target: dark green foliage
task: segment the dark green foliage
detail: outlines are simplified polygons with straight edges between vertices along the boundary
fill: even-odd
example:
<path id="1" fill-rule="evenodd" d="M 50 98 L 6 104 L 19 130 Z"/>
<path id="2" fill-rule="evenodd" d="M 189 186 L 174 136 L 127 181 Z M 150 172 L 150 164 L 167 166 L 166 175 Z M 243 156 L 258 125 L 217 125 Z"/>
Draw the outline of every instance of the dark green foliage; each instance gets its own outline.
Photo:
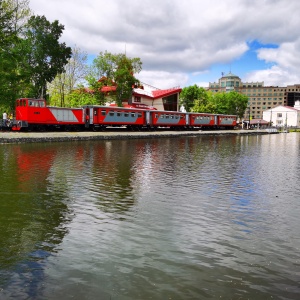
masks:
<path id="1" fill-rule="evenodd" d="M 46 93 L 46 86 L 47 82 L 52 81 L 57 74 L 62 72 L 64 66 L 71 55 L 71 48 L 67 47 L 64 43 L 59 43 L 59 39 L 63 31 L 64 27 L 56 21 L 51 23 L 43 16 L 34 16 L 26 20 L 30 10 L 26 6 L 26 0 L 22 5 L 22 11 L 19 11 L 20 7 L 15 6 L 18 2 L 0 0 L 0 110 L 12 110 L 16 99 L 22 97 L 45 97 Z M 19 22 L 23 24 L 21 28 L 15 16 L 21 16 L 23 22 Z"/>
<path id="2" fill-rule="evenodd" d="M 56 75 L 64 71 L 64 66 L 67 64 L 68 60 L 71 56 L 72 50 L 63 43 L 59 43 L 59 39 L 63 31 L 64 27 L 63 25 L 59 24 L 57 20 L 51 23 L 43 16 L 32 16 L 29 20 L 26 29 L 25 35 L 26 37 L 24 41 L 26 50 L 26 56 L 28 67 L 30 71 L 32 84 L 31 89 L 32 96 L 44 98 L 46 91 L 46 84 L 54 79 Z"/>
<path id="3" fill-rule="evenodd" d="M 4 2 L 0 0 L 0 106 L 7 109 L 11 107 L 11 94 L 14 94 L 14 86 L 16 81 L 15 76 L 19 74 L 16 71 L 18 60 L 18 54 L 15 50 L 15 47 L 18 43 L 18 38 L 14 30 L 12 19 L 13 11 L 7 9 Z"/>

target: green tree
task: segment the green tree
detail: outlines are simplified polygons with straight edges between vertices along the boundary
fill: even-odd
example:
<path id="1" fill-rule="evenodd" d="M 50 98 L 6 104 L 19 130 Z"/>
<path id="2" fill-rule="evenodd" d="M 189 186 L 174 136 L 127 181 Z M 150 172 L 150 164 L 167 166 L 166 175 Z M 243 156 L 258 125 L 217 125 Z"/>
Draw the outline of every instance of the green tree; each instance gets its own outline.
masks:
<path id="1" fill-rule="evenodd" d="M 104 82 L 106 82 L 106 78 L 103 80 L 98 80 L 92 76 L 87 76 L 86 78 L 89 85 L 89 87 L 88 91 L 92 91 L 93 99 L 98 105 L 104 105 L 106 101 L 105 98 L 105 93 L 102 92 L 102 89 L 104 85 L 108 85 Z M 113 84 L 108 84 L 111 85 Z"/>
<path id="2" fill-rule="evenodd" d="M 64 72 L 56 75 L 55 79 L 50 83 L 48 85 L 48 89 L 50 96 L 50 103 L 56 106 L 69 106 L 68 98 L 74 89 L 79 87 L 84 81 L 88 71 L 87 62 L 87 53 L 81 51 L 77 46 L 72 49 L 72 57 L 68 61 L 64 68 Z M 78 99 L 78 93 L 76 93 L 76 97 L 72 97 L 74 103 L 74 99 Z"/>
<path id="3" fill-rule="evenodd" d="M 82 87 L 74 91 L 70 94 L 68 96 L 68 103 L 70 107 L 74 107 L 86 105 L 95 105 L 99 104 L 96 98 L 93 93 L 91 93 L 87 92 L 85 88 Z"/>
<path id="4" fill-rule="evenodd" d="M 114 54 L 107 52 L 100 52 L 99 56 L 93 61 L 92 71 L 90 78 L 90 82 L 92 77 L 96 80 L 102 79 L 99 83 L 98 87 L 94 87 L 100 89 L 105 85 L 109 86 L 114 85 L 116 86 L 116 92 L 114 95 L 113 99 L 117 104 L 118 106 L 122 106 L 122 100 L 130 99 L 132 91 L 132 86 L 139 81 L 133 75 L 140 72 L 142 68 L 142 63 L 140 58 L 130 58 L 123 54 Z"/>
<path id="5" fill-rule="evenodd" d="M 25 26 L 25 25 L 32 14 L 32 12 L 29 6 L 29 0 L 6 0 L 5 2 L 4 0 L 7 9 L 11 11 L 12 11 L 12 17 L 11 19 L 14 31 L 19 35 L 20 34 L 21 34 Z"/>
<path id="6" fill-rule="evenodd" d="M 231 91 L 233 92 L 228 93 L 228 114 L 231 114 L 236 115 L 240 118 L 243 118 L 245 111 L 247 107 L 248 101 L 248 97 L 235 91 Z"/>
<path id="7" fill-rule="evenodd" d="M 191 111 L 196 112 L 217 113 L 217 108 L 215 104 L 212 99 L 213 96 L 211 92 L 203 90 L 206 95 L 206 99 L 205 101 L 201 100 L 203 99 L 195 100 L 194 105 L 191 109 Z"/>
<path id="8" fill-rule="evenodd" d="M 180 94 L 180 104 L 183 105 L 186 111 L 189 112 L 191 111 L 193 106 L 195 105 L 195 101 L 197 101 L 197 105 L 200 107 L 204 107 L 207 105 L 208 97 L 207 93 L 203 87 L 200 87 L 195 84 L 195 85 L 183 88 L 181 93 Z"/>
<path id="9" fill-rule="evenodd" d="M 12 82 L 13 77 L 10 70 L 15 69 L 16 64 L 14 54 L 12 50 L 12 46 L 17 42 L 17 37 L 13 28 L 13 24 L 12 20 L 13 10 L 9 10 L 5 2 L 0 0 L 0 103 L 1 107 L 7 109 L 10 105 L 9 101 Z"/>
<path id="10" fill-rule="evenodd" d="M 16 98 L 20 97 L 24 92 L 29 82 L 28 71 L 24 66 L 24 53 L 22 35 L 24 25 L 31 13 L 30 9 L 29 9 L 27 0 L 9 0 L 5 1 L 0 1 L 0 105 L 9 109 L 13 108 Z"/>
<path id="11" fill-rule="evenodd" d="M 217 93 L 212 95 L 211 102 L 213 104 L 216 109 L 215 113 L 220 114 L 227 114 L 228 112 L 228 106 L 229 108 L 228 99 L 228 95 L 229 94 L 221 92 L 223 93 Z"/>
<path id="12" fill-rule="evenodd" d="M 43 16 L 32 16 L 27 23 L 24 35 L 25 35 L 25 40 L 24 40 L 26 52 L 26 57 L 31 80 L 32 84 L 30 94 L 35 97 L 45 98 L 47 86 L 47 82 L 51 82 L 57 74 L 64 72 L 64 66 L 67 64 L 68 60 L 71 56 L 72 50 L 63 43 L 59 43 L 59 38 L 61 37 L 64 27 L 57 20 L 51 23 Z"/>
<path id="13" fill-rule="evenodd" d="M 241 118 L 243 117 L 248 101 L 248 97 L 239 93 L 235 91 L 230 91 L 232 92 L 224 93 L 218 93 L 214 94 L 211 100 L 213 104 L 216 108 L 216 113 L 221 114 L 229 114 L 236 115 Z"/>

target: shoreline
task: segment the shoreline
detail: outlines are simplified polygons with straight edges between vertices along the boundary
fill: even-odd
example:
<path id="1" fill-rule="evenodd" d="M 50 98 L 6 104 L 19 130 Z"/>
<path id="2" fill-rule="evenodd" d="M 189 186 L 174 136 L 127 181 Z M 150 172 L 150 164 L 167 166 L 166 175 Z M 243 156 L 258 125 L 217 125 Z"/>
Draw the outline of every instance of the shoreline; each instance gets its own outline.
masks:
<path id="1" fill-rule="evenodd" d="M 213 136 L 236 135 L 255 135 L 276 134 L 279 132 L 269 132 L 265 129 L 259 130 L 211 130 L 179 131 L 170 131 L 166 130 L 158 131 L 129 131 L 121 128 L 104 131 L 94 132 L 90 131 L 76 132 L 22 132 L 0 131 L 0 144 L 28 143 L 53 142 L 78 141 L 106 140 L 129 139 L 163 138 L 190 136 L 207 136 L 211 135 Z"/>

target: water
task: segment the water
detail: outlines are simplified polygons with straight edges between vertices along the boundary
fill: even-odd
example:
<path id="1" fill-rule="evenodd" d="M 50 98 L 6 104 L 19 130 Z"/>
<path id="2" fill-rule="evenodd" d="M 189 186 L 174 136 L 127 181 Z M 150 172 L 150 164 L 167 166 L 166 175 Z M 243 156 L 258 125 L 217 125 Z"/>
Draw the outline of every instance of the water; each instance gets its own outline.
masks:
<path id="1" fill-rule="evenodd" d="M 1 173 L 0 194 L 0 299 L 282 299 L 300 299 L 300 213 L 299 196 L 300 164 L 299 160 L 300 144 L 300 135 L 296 133 L 258 136 L 190 137 L 164 139 L 33 144 L 0 145 L 0 169 Z"/>

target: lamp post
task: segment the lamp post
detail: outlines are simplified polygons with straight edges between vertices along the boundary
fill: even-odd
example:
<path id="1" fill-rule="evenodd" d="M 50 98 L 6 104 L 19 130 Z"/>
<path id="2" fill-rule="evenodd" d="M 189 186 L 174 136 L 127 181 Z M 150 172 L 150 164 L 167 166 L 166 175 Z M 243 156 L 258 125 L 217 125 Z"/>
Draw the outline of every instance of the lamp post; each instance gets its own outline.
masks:
<path id="1" fill-rule="evenodd" d="M 251 109 L 249 105 L 249 118 L 248 129 L 250 129 L 250 125 L 251 113 Z"/>

